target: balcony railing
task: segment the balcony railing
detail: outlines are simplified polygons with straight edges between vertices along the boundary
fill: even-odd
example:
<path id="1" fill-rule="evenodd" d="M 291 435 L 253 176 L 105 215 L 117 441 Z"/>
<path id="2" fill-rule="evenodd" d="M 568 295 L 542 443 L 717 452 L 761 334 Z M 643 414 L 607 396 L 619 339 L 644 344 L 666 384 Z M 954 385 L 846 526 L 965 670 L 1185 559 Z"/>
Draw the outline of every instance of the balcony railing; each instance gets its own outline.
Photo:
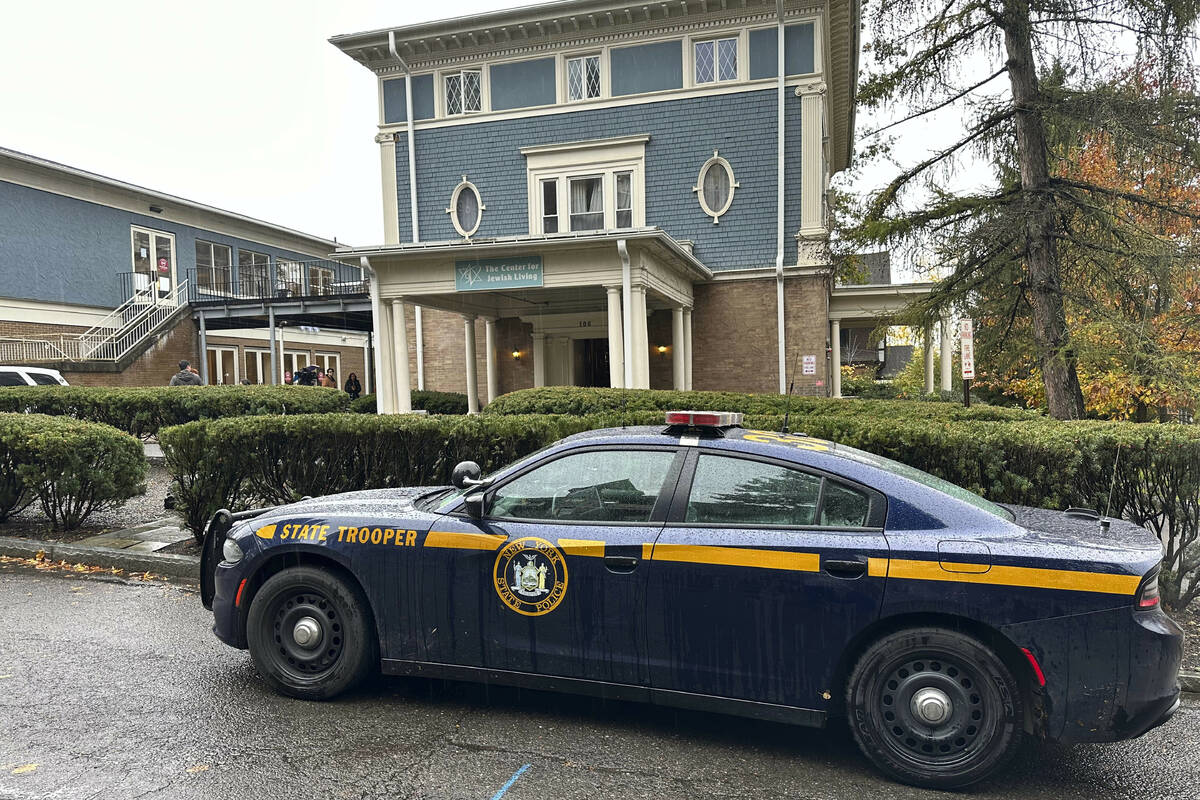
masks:
<path id="1" fill-rule="evenodd" d="M 359 269 L 341 263 L 325 260 L 283 263 L 271 274 L 255 273 L 245 274 L 245 267 L 236 276 L 232 270 L 220 268 L 188 269 L 189 302 L 193 304 L 215 304 L 241 300 L 263 300 L 289 298 L 315 298 L 364 297 L 368 291 L 368 283 L 359 277 Z"/>

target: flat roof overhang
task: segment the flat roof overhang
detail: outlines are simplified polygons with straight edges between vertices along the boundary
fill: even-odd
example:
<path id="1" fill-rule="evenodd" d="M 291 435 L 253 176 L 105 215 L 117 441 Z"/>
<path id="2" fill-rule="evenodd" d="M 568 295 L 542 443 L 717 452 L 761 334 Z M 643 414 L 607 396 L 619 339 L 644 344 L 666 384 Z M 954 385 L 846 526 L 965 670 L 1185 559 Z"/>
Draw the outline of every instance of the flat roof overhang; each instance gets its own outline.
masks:
<path id="1" fill-rule="evenodd" d="M 832 289 L 829 306 L 829 318 L 848 321 L 853 320 L 876 322 L 901 310 L 912 301 L 930 295 L 935 285 L 931 282 L 900 284 L 874 284 L 839 286 Z"/>

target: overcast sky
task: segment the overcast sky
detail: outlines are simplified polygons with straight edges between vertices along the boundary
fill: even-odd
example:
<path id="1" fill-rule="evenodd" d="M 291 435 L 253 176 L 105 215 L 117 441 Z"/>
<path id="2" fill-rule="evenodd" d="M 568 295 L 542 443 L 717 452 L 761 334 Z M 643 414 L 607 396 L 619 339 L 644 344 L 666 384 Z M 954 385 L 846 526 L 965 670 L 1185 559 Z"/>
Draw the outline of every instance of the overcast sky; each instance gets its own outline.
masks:
<path id="1" fill-rule="evenodd" d="M 0 20 L 0 145 L 357 246 L 382 243 L 379 149 L 374 142 L 377 102 L 373 75 L 327 42 L 329 36 L 529 4 L 507 0 L 442 0 L 436 3 L 371 0 L 206 0 L 197 3 L 174 0 L 68 0 L 64 2 L 9 2 Z"/>

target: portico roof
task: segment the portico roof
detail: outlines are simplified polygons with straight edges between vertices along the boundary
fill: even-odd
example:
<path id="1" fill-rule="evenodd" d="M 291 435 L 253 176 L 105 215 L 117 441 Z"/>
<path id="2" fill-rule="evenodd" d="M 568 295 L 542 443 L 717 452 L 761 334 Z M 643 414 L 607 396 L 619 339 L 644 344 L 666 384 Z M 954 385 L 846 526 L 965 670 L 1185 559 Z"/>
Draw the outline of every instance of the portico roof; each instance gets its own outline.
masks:
<path id="1" fill-rule="evenodd" d="M 829 307 L 829 318 L 841 320 L 847 319 L 877 320 L 897 312 L 914 300 L 929 295 L 934 286 L 932 282 L 898 284 L 870 284 L 839 286 L 832 289 Z"/>
<path id="2" fill-rule="evenodd" d="M 713 272 L 686 249 L 684 245 L 659 228 L 652 227 L 614 232 L 589 232 L 549 234 L 535 234 L 499 237 L 434 241 L 338 249 L 331 257 L 341 260 L 354 257 L 362 257 L 390 264 L 427 260 L 432 256 L 441 258 L 452 257 L 476 258 L 509 254 L 515 251 L 540 252 L 593 248 L 598 244 L 611 243 L 616 253 L 616 243 L 620 240 L 640 245 L 693 281 L 712 280 Z"/>

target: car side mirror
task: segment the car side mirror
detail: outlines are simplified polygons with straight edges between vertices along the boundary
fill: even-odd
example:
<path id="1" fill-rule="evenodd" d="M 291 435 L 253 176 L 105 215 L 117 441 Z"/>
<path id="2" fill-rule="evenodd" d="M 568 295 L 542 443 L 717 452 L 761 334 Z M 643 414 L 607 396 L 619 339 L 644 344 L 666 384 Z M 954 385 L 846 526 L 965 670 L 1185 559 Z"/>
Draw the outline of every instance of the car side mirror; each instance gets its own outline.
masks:
<path id="1" fill-rule="evenodd" d="M 463 461 L 456 465 L 452 472 L 451 481 L 454 486 L 459 489 L 466 489 L 480 484 L 481 468 L 476 462 L 470 461 Z"/>
<path id="2" fill-rule="evenodd" d="M 464 502 L 467 513 L 473 519 L 480 519 L 484 516 L 485 494 L 483 491 L 477 491 L 466 495 L 464 498 Z"/>

